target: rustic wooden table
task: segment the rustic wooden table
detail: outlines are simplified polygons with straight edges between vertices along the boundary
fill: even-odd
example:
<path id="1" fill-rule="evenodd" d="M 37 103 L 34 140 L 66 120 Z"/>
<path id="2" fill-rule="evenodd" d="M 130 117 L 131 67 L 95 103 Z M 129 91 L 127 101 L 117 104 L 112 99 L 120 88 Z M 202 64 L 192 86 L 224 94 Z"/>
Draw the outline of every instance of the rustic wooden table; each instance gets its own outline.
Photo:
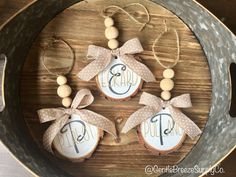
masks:
<path id="1" fill-rule="evenodd" d="M 209 9 L 215 14 L 235 33 L 236 33 L 236 24 L 234 20 L 236 15 L 234 14 L 236 0 L 230 0 L 232 1 L 224 0 L 216 0 L 213 2 L 209 0 L 199 0 L 199 2 L 200 2 Z M 0 142 L 0 177 L 29 177 L 33 176 L 23 167 L 22 167 L 20 163 L 12 157 L 4 146 Z M 0 24 L 4 23 L 4 22 L 16 12 L 20 9 L 27 4 L 33 0 L 1 0 L 0 3 Z M 236 176 L 236 170 L 233 166 L 233 160 L 235 160 L 236 156 L 236 152 L 235 150 L 221 165 L 225 170 L 226 173 L 224 175 L 220 174 L 214 176 Z"/>

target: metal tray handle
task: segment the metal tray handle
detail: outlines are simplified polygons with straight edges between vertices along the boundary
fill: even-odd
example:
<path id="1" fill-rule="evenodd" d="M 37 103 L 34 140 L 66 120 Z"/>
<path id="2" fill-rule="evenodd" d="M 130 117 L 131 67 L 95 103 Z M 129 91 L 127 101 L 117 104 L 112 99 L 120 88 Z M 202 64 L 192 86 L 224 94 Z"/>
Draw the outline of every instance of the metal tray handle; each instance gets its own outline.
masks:
<path id="1" fill-rule="evenodd" d="M 7 59 L 6 55 L 2 54 L 0 54 L 0 85 L 1 83 L 0 92 L 0 112 L 2 112 L 4 110 L 5 106 L 4 90 L 4 85 L 5 71 L 7 60 Z"/>

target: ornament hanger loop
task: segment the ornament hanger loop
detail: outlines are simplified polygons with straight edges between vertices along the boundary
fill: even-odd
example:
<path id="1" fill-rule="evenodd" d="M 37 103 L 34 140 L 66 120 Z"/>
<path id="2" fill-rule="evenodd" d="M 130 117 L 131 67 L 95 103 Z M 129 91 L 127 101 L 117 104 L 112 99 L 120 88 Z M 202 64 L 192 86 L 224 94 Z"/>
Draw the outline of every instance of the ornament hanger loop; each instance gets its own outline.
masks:
<path id="1" fill-rule="evenodd" d="M 43 67 L 47 70 L 47 72 L 51 74 L 52 75 L 57 76 L 69 74 L 72 69 L 75 61 L 75 53 L 73 49 L 69 43 L 63 39 L 57 36 L 53 35 L 52 38 L 51 42 L 49 42 L 47 46 L 43 49 L 43 51 L 41 59 Z M 71 55 L 72 60 L 73 60 L 71 65 L 66 72 L 57 73 L 50 70 L 45 63 L 45 59 L 46 61 L 45 55 L 48 49 L 54 45 L 56 43 L 61 43 L 65 45 L 69 50 Z"/>
<path id="2" fill-rule="evenodd" d="M 167 69 L 174 68 L 172 67 L 176 66 L 179 61 L 180 57 L 180 42 L 178 33 L 176 29 L 170 29 L 167 27 L 166 20 L 164 20 L 164 25 L 165 29 L 164 30 L 155 40 L 152 46 L 152 51 L 154 56 L 157 61 L 163 68 Z M 176 37 L 177 50 L 177 54 L 176 59 L 175 59 L 173 64 L 172 65 L 168 65 L 168 66 L 162 63 L 159 57 L 157 56 L 155 48 L 157 43 L 158 43 L 161 37 L 166 33 L 171 32 L 169 31 L 173 31 Z"/>
<path id="3" fill-rule="evenodd" d="M 104 8 L 101 12 L 101 16 L 104 18 L 106 18 L 111 17 L 117 13 L 119 12 L 117 11 L 121 11 L 123 12 L 128 16 L 136 23 L 142 25 L 139 30 L 140 31 L 141 31 L 147 26 L 151 27 L 152 28 L 154 27 L 148 23 L 150 23 L 150 14 L 146 7 L 143 5 L 139 3 L 132 3 L 130 4 L 129 4 L 123 7 L 123 8 L 119 6 L 115 5 L 111 5 Z M 143 8 L 147 16 L 147 18 L 146 22 L 142 22 L 138 20 L 132 15 L 127 11 L 124 9 L 129 7 L 131 6 L 139 6 Z M 108 15 L 107 12 L 108 9 L 113 9 L 111 8 L 116 9 L 117 9 L 117 10 L 113 12 Z"/>

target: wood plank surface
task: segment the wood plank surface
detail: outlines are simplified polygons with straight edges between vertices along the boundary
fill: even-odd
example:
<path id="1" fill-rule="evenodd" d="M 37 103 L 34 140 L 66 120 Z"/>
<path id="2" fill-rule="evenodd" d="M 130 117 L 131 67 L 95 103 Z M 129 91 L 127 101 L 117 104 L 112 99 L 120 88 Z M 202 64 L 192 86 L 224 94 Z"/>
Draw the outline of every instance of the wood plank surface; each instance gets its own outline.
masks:
<path id="1" fill-rule="evenodd" d="M 104 29 L 103 18 L 99 15 L 99 11 L 104 7 L 108 5 L 115 4 L 122 6 L 126 4 L 126 0 L 116 1 L 94 0 L 96 1 L 85 1 L 77 4 L 67 9 L 52 20 L 40 34 L 31 49 L 22 73 L 21 84 L 21 89 L 22 107 L 27 124 L 32 135 L 38 145 L 42 147 L 42 135 L 49 124 L 40 125 L 36 112 L 39 108 L 57 107 L 61 105 L 61 100 L 56 93 L 57 85 L 55 81 L 56 77 L 49 74 L 44 69 L 40 60 L 43 50 L 54 34 L 69 42 L 74 49 L 76 54 L 76 60 L 72 71 L 68 76 L 70 85 L 72 86 L 74 95 L 78 89 L 86 88 L 90 89 L 95 96 L 95 103 L 88 108 L 107 117 L 114 121 L 118 118 L 123 119 L 122 123 L 117 125 L 119 131 L 129 116 L 141 106 L 138 103 L 141 92 L 129 101 L 123 102 L 115 102 L 107 101 L 100 93 L 96 86 L 96 81 L 85 82 L 78 79 L 76 75 L 88 62 L 86 59 L 87 45 L 94 44 L 105 47 L 107 46 L 107 40 L 104 36 Z M 149 1 L 136 1 L 132 0 L 129 2 L 140 2 L 148 8 L 151 14 L 151 23 L 155 28 L 147 28 L 142 32 L 137 32 L 140 26 L 131 21 L 124 13 L 115 15 L 116 26 L 118 27 L 121 34 L 119 40 L 121 43 L 138 36 L 145 50 L 146 51 L 139 55 L 157 78 L 157 83 L 145 83 L 142 90 L 159 96 L 161 91 L 159 85 L 162 76 L 163 68 L 159 66 L 151 51 L 151 47 L 155 37 L 161 33 L 164 29 L 163 20 L 167 20 L 168 27 L 177 29 L 180 39 L 181 52 L 180 61 L 176 67 L 175 88 L 173 91 L 173 97 L 185 93 L 191 93 L 193 108 L 183 110 L 203 131 L 203 129 L 208 118 L 211 101 L 211 81 L 207 61 L 203 51 L 198 41 L 194 35 L 184 23 L 180 19 L 164 8 Z M 145 165 L 156 165 L 163 167 L 179 163 L 191 150 L 199 138 L 192 140 L 188 138 L 184 141 L 183 146 L 176 152 L 163 156 L 155 156 L 139 144 L 136 131 L 134 129 L 126 135 L 121 135 L 121 142 L 117 143 L 107 134 L 99 145 L 92 158 L 83 163 L 73 163 L 49 157 L 53 162 L 74 176 L 111 176 L 111 171 L 113 176 L 143 176 Z M 70 61 L 69 52 L 65 46 L 58 44 L 57 48 L 51 48 L 47 57 L 51 62 L 47 64 L 55 71 L 60 71 L 65 68 L 60 63 L 67 65 Z M 166 35 L 165 40 L 160 41 L 158 52 L 165 62 L 170 62 L 175 56 L 171 53 L 177 49 L 173 44 L 172 35 Z M 146 16 L 141 9 L 130 8 L 129 11 L 139 19 L 141 19 Z M 56 54 L 56 50 L 61 55 Z M 56 61 L 61 61 L 57 65 Z"/>

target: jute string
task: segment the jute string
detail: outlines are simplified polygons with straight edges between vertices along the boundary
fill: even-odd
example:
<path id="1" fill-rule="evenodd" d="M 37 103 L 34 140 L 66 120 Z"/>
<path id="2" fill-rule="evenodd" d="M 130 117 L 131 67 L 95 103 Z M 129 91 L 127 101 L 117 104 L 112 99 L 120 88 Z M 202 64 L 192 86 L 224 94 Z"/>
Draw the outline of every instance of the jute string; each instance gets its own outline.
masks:
<path id="1" fill-rule="evenodd" d="M 127 5 L 123 7 L 122 7 L 115 5 L 111 5 L 104 8 L 101 12 L 101 16 L 105 18 L 111 17 L 115 15 L 115 14 L 119 12 L 117 11 L 121 11 L 123 12 L 129 17 L 136 23 L 142 26 L 140 27 L 139 31 L 141 31 L 147 26 L 152 27 L 150 28 L 154 27 L 148 23 L 150 23 L 150 14 L 147 8 L 143 5 L 139 3 L 132 3 Z M 147 18 L 146 22 L 142 22 L 140 21 L 136 18 L 130 13 L 126 10 L 125 9 L 129 7 L 131 7 L 132 6 L 139 6 L 144 9 L 144 10 L 146 14 Z M 109 14 L 107 14 L 107 10 L 110 9 L 117 9 L 116 11 L 112 12 Z"/>
<path id="2" fill-rule="evenodd" d="M 154 57 L 161 66 L 166 69 L 172 68 L 177 65 L 178 61 L 179 63 L 180 55 L 180 42 L 178 33 L 176 29 L 169 29 L 167 28 L 166 21 L 164 21 L 165 26 L 165 30 L 156 38 L 152 46 L 152 50 Z M 176 60 L 175 58 L 173 64 L 167 65 L 163 64 L 160 58 L 157 56 L 155 48 L 156 48 L 156 44 L 157 44 L 163 35 L 169 32 L 173 31 L 176 37 L 177 51 Z"/>
<path id="3" fill-rule="evenodd" d="M 41 61 L 43 66 L 47 71 L 50 74 L 56 76 L 62 75 L 66 75 L 66 74 L 70 73 L 73 67 L 75 59 L 75 53 L 73 49 L 69 43 L 63 39 L 54 35 L 53 37 L 52 35 L 52 41 L 48 43 L 46 47 L 43 49 L 42 58 L 41 56 Z M 72 64 L 68 67 L 67 71 L 59 73 L 53 72 L 46 64 L 46 60 L 47 58 L 45 57 L 47 50 L 55 44 L 56 43 L 61 43 L 65 45 L 69 50 L 71 55 L 72 60 Z"/>

